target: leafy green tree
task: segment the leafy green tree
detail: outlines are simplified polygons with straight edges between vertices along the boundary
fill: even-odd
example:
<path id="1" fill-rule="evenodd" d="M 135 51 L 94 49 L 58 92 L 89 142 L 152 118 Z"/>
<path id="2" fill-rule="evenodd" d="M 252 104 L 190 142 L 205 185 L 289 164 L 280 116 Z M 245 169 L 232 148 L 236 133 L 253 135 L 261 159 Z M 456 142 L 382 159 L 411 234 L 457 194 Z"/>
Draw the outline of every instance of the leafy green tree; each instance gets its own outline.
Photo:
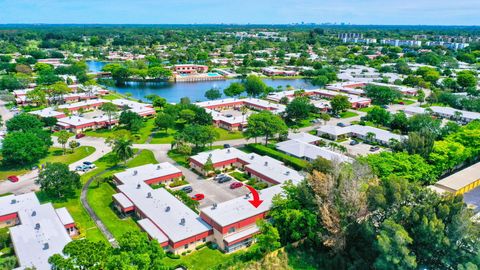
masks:
<path id="1" fill-rule="evenodd" d="M 266 145 L 268 144 L 268 140 L 276 134 L 280 134 L 288 132 L 288 128 L 283 120 L 278 116 L 269 111 L 264 111 L 251 115 L 247 120 L 248 124 L 248 128 L 246 132 L 244 132 L 247 138 L 254 138 L 258 136 L 264 136 Z"/>
<path id="2" fill-rule="evenodd" d="M 214 167 L 211 156 L 209 155 L 203 167 L 204 172 L 208 174 L 210 172 L 214 170 Z"/>
<path id="3" fill-rule="evenodd" d="M 166 99 L 154 94 L 150 94 L 152 95 L 147 95 L 146 98 L 151 101 L 153 106 L 162 108 L 167 104 L 167 100 Z"/>
<path id="4" fill-rule="evenodd" d="M 78 142 L 74 140 L 70 140 L 69 144 L 69 148 L 70 148 L 72 153 L 74 153 L 74 149 L 78 147 L 79 145 L 79 143 Z"/>
<path id="5" fill-rule="evenodd" d="M 21 113 L 8 120 L 6 123 L 7 130 L 8 132 L 19 131 L 23 131 L 23 132 L 40 129 L 43 128 L 43 124 L 36 116 L 29 114 L 25 113 Z"/>
<path id="6" fill-rule="evenodd" d="M 373 122 L 373 123 L 382 125 L 387 126 L 389 125 L 391 118 L 391 114 L 385 109 L 378 106 L 373 106 L 371 110 L 367 113 L 366 118 L 368 120 Z"/>
<path id="7" fill-rule="evenodd" d="M 127 110 L 123 110 L 125 111 L 122 111 L 119 117 L 119 123 L 125 126 L 126 129 L 131 131 L 133 132 L 137 132 L 144 125 L 142 117 L 138 114 L 134 112 Z"/>
<path id="8" fill-rule="evenodd" d="M 108 117 L 108 124 L 109 128 L 111 128 L 112 118 L 113 115 L 118 111 L 118 107 L 114 104 L 110 102 L 106 102 L 101 105 L 100 110 L 106 113 Z"/>
<path id="9" fill-rule="evenodd" d="M 461 87 L 464 89 L 475 87 L 476 87 L 477 83 L 477 78 L 475 74 L 473 72 L 469 71 L 461 71 L 457 73 L 457 81 L 460 87 Z"/>
<path id="10" fill-rule="evenodd" d="M 3 162 L 7 164 L 14 165 L 23 165 L 32 164 L 37 161 L 41 158 L 47 155 L 49 146 L 45 143 L 44 139 L 40 138 L 37 133 L 30 131 L 25 132 L 21 131 L 15 131 L 8 133 L 2 143 L 2 148 L 1 150 L 3 158 Z"/>
<path id="11" fill-rule="evenodd" d="M 62 145 L 63 150 L 63 154 L 65 154 L 66 150 L 66 145 L 70 136 L 69 132 L 66 131 L 66 130 L 62 130 L 58 132 L 57 133 L 57 139 L 58 143 Z"/>
<path id="12" fill-rule="evenodd" d="M 193 144 L 197 149 L 200 147 L 205 147 L 205 145 L 210 144 L 218 138 L 219 134 L 210 126 L 204 126 L 193 124 L 195 125 L 187 125 L 181 132 L 176 134 L 174 138 L 178 141 L 181 141 Z"/>
<path id="13" fill-rule="evenodd" d="M 436 141 L 433 146 L 432 150 L 428 157 L 429 162 L 435 167 L 436 174 L 440 176 L 440 175 L 453 169 L 458 165 L 463 163 L 468 157 L 468 153 L 466 149 L 462 144 L 452 141 L 445 141 Z"/>
<path id="14" fill-rule="evenodd" d="M 207 99 L 212 100 L 218 99 L 221 98 L 222 95 L 219 89 L 214 88 L 210 88 L 212 89 L 207 90 L 204 95 Z"/>
<path id="15" fill-rule="evenodd" d="M 393 270 L 404 269 L 415 269 L 417 266 L 415 255 L 410 251 L 409 247 L 413 242 L 413 240 L 408 233 L 401 225 L 396 223 L 392 220 L 385 220 L 382 225 L 381 230 L 377 236 L 377 240 L 376 245 L 379 252 L 379 255 L 376 260 L 374 265 L 376 269 L 389 269 Z"/>
<path id="16" fill-rule="evenodd" d="M 266 89 L 266 84 L 258 77 L 254 75 L 250 75 L 245 79 L 244 84 L 245 90 L 248 95 L 251 96 L 255 97 L 265 93 Z"/>
<path id="17" fill-rule="evenodd" d="M 393 130 L 399 130 L 403 132 L 404 133 L 406 133 L 408 129 L 408 119 L 406 115 L 403 111 L 401 111 L 392 115 L 392 118 L 390 122 L 390 128 Z"/>
<path id="18" fill-rule="evenodd" d="M 165 130 L 165 133 L 167 133 L 169 128 L 173 128 L 175 125 L 175 119 L 172 115 L 165 113 L 158 113 L 155 119 L 155 123 L 156 127 L 160 128 Z"/>
<path id="19" fill-rule="evenodd" d="M 70 198 L 76 194 L 76 190 L 81 187 L 80 176 L 75 172 L 70 171 L 67 164 L 59 163 L 48 163 L 45 167 L 39 174 L 38 178 L 35 182 L 40 185 L 40 189 L 51 198 Z"/>
<path id="20" fill-rule="evenodd" d="M 296 123 L 308 118 L 310 113 L 313 109 L 313 107 L 311 104 L 309 99 L 305 97 L 298 97 L 294 99 L 286 106 L 285 113 L 286 113 L 285 118 L 289 121 Z"/>
<path id="21" fill-rule="evenodd" d="M 421 105 L 424 101 L 425 103 L 425 96 L 426 98 L 425 92 L 421 89 L 420 88 L 417 92 L 417 95 L 418 101 Z"/>
<path id="22" fill-rule="evenodd" d="M 267 254 L 281 247 L 280 238 L 278 230 L 270 223 L 260 219 L 257 223 L 258 228 L 259 226 L 260 233 L 255 236 L 256 242 L 255 251 L 259 254 Z"/>
<path id="23" fill-rule="evenodd" d="M 244 92 L 245 91 L 245 87 L 242 83 L 236 82 L 232 83 L 228 86 L 228 87 L 223 90 L 224 94 L 229 97 L 234 97 L 238 96 Z"/>
<path id="24" fill-rule="evenodd" d="M 416 154 L 410 155 L 404 152 L 393 153 L 391 152 L 380 152 L 382 153 L 362 157 L 358 160 L 364 161 L 371 167 L 374 174 L 381 178 L 385 178 L 391 176 L 395 176 L 402 177 L 408 180 L 416 182 L 429 183 L 433 182 L 435 180 L 435 176 L 433 173 L 433 167 L 426 162 L 421 156 Z"/>
<path id="25" fill-rule="evenodd" d="M 112 254 L 112 248 L 104 242 L 96 242 L 86 239 L 79 239 L 68 243 L 63 250 L 63 256 L 59 254 L 56 254 L 49 258 L 49 262 L 52 266 L 52 269 L 60 270 L 79 269 L 92 269 L 96 270 L 105 269 L 106 260 Z"/>
<path id="26" fill-rule="evenodd" d="M 335 115 L 336 115 L 341 112 L 345 111 L 350 108 L 351 108 L 351 104 L 349 101 L 347 96 L 343 95 L 336 95 L 335 98 L 334 96 L 330 102 L 330 104 L 332 109 L 332 113 Z"/>
<path id="27" fill-rule="evenodd" d="M 327 76 L 321 75 L 314 78 L 313 77 L 312 84 L 321 87 L 323 87 L 330 82 L 329 78 Z"/>
<path id="28" fill-rule="evenodd" d="M 389 87 L 383 86 L 379 86 L 370 84 L 365 87 L 365 95 L 369 98 L 371 99 L 373 104 L 382 105 L 387 105 L 392 103 L 397 99 L 401 98 L 402 96 L 400 92 L 396 90 Z"/>

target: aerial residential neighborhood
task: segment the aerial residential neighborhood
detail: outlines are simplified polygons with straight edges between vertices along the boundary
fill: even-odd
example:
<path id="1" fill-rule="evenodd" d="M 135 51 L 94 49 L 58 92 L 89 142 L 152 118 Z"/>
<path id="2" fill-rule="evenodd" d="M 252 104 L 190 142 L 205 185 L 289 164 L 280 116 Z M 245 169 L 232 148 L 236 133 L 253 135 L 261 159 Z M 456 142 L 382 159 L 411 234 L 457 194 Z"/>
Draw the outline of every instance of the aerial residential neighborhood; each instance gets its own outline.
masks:
<path id="1" fill-rule="evenodd" d="M 479 3 L 472 1 L 436 1 L 434 5 L 414 1 L 375 3 L 371 1 L 320 1 L 300 0 L 290 4 L 268 0 L 219 2 L 205 1 L 42 1 L 4 1 L 0 18 L 0 269 L 70 270 L 75 269 L 247 270 L 251 269 L 282 270 L 423 269 L 480 270 L 480 30 L 478 23 Z"/>

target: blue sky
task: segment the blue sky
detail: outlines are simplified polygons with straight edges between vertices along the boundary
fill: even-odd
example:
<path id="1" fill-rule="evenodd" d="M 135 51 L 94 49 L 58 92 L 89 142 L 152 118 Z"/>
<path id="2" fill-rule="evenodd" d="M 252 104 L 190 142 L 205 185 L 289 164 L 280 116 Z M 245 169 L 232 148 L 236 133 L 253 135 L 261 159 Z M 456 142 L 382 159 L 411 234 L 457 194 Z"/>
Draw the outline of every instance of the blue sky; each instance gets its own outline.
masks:
<path id="1" fill-rule="evenodd" d="M 335 22 L 343 22 L 355 24 L 414 24 L 437 25 L 480 25 L 480 0 L 327 0 L 149 0 L 4 0 L 0 0 L 0 23 L 91 23 L 158 24 L 205 23 L 256 23 L 277 24 L 299 22 L 314 23 Z"/>

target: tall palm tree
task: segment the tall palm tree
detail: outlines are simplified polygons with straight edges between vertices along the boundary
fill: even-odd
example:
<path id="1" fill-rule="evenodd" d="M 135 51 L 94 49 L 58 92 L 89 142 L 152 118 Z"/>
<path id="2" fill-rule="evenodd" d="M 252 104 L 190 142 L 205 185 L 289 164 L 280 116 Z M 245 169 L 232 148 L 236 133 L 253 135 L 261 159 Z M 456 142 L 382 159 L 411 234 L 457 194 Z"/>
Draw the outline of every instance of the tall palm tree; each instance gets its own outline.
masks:
<path id="1" fill-rule="evenodd" d="M 118 107 L 112 103 L 110 102 L 108 102 L 101 105 L 100 110 L 101 110 L 107 114 L 108 118 L 108 127 L 111 128 L 111 126 L 112 116 L 118 111 Z"/>
<path id="2" fill-rule="evenodd" d="M 374 142 L 375 138 L 376 138 L 376 134 L 372 132 L 368 132 L 366 135 L 366 140 L 369 142 Z"/>
<path id="3" fill-rule="evenodd" d="M 134 155 L 132 145 L 133 144 L 132 140 L 126 137 L 122 137 L 117 139 L 113 142 L 113 149 L 112 149 L 116 156 L 126 164 L 126 161 Z"/>

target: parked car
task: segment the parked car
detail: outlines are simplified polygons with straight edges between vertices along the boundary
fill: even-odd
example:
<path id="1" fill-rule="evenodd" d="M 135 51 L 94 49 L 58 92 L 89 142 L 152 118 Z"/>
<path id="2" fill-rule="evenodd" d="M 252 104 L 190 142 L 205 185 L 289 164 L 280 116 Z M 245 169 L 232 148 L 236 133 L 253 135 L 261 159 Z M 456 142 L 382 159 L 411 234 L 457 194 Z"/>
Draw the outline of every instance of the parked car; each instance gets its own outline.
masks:
<path id="1" fill-rule="evenodd" d="M 230 189 L 235 189 L 243 186 L 243 183 L 239 182 L 235 182 L 230 184 Z"/>
<path id="2" fill-rule="evenodd" d="M 84 161 L 86 162 L 83 162 L 83 166 L 84 165 L 88 167 L 88 169 L 92 169 L 96 168 L 96 165 L 93 163 L 88 161 Z"/>
<path id="3" fill-rule="evenodd" d="M 231 148 L 231 145 L 229 144 L 224 144 L 223 147 L 226 148 Z"/>
<path id="4" fill-rule="evenodd" d="M 359 144 L 359 142 L 355 140 L 351 140 L 353 141 L 350 141 L 350 145 L 353 145 L 351 146 Z"/>
<path id="5" fill-rule="evenodd" d="M 378 146 L 373 146 L 371 147 L 370 148 L 370 152 L 374 152 L 380 149 L 380 147 Z"/>
<path id="6" fill-rule="evenodd" d="M 382 105 L 381 108 L 386 109 L 388 109 L 390 107 L 386 105 Z"/>
<path id="7" fill-rule="evenodd" d="M 405 102 L 402 101 L 398 103 L 401 105 L 405 105 Z"/>
<path id="8" fill-rule="evenodd" d="M 193 190 L 194 189 L 190 186 L 185 186 L 187 187 L 182 187 L 184 188 L 180 189 L 186 193 L 191 193 Z"/>
<path id="9" fill-rule="evenodd" d="M 82 133 L 79 133 L 75 135 L 75 138 L 78 139 L 85 137 L 86 135 Z"/>
<path id="10" fill-rule="evenodd" d="M 201 193 L 198 193 L 191 197 L 193 200 L 198 201 L 203 200 L 205 197 L 205 195 Z"/>
<path id="11" fill-rule="evenodd" d="M 19 178 L 17 176 L 13 175 L 9 176 L 8 175 L 7 179 L 12 182 L 14 183 L 19 181 Z"/>
<path id="12" fill-rule="evenodd" d="M 225 175 L 225 176 L 219 179 L 218 178 L 218 183 L 223 183 L 231 181 L 233 179 L 230 177 Z"/>
<path id="13" fill-rule="evenodd" d="M 341 122 L 340 122 L 336 124 L 338 125 L 336 126 L 342 127 L 346 127 L 347 125 Z"/>
<path id="14" fill-rule="evenodd" d="M 227 175 L 225 174 L 219 174 L 215 176 L 214 179 L 215 180 L 217 181 L 222 178 L 227 177 Z"/>
<path id="15" fill-rule="evenodd" d="M 86 165 L 78 165 L 75 170 L 78 171 L 82 171 L 84 172 L 90 169 L 90 167 Z"/>

